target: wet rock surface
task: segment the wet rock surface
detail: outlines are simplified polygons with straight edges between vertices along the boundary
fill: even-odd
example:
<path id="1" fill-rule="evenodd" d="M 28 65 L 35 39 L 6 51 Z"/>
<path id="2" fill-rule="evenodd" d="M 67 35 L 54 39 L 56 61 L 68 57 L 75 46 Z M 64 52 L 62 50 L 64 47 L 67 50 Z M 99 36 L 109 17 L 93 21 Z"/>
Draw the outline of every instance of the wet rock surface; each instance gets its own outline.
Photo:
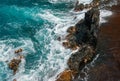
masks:
<path id="1" fill-rule="evenodd" d="M 73 77 L 75 77 L 77 74 L 77 72 L 73 70 L 68 69 L 64 71 L 57 76 L 57 80 L 55 81 L 72 81 Z"/>
<path id="2" fill-rule="evenodd" d="M 92 48 L 92 47 L 86 45 L 86 46 L 82 48 L 82 49 L 77 52 L 72 54 L 69 59 L 67 65 L 68 63 L 68 67 L 72 70 L 74 70 L 78 72 L 82 70 L 82 69 L 85 65 L 86 64 L 90 61 L 91 61 L 95 53 Z"/>
<path id="3" fill-rule="evenodd" d="M 74 26 L 69 27 L 67 31 L 69 33 L 66 37 L 67 42 L 63 42 L 63 46 L 65 47 L 73 50 L 78 49 L 78 51 L 72 54 L 71 54 L 70 58 L 69 58 L 67 63 L 69 71 L 66 72 L 66 70 L 59 74 L 59 75 L 56 80 L 57 81 L 74 81 L 77 77 L 78 79 L 78 77 L 81 72 L 81 71 L 85 66 L 87 64 L 93 59 L 96 53 L 94 52 L 96 52 L 97 38 L 97 32 L 99 29 L 98 30 L 99 22 L 99 17 L 100 13 L 98 9 L 96 8 L 92 8 L 92 9 L 85 13 L 85 18 L 82 20 L 81 20 Z M 75 74 L 71 72 L 75 72 L 77 74 Z"/>
<path id="4" fill-rule="evenodd" d="M 19 65 L 21 61 L 21 59 L 12 59 L 10 63 L 9 62 L 9 67 L 12 71 L 13 69 L 13 74 L 17 74 L 16 73 L 19 67 Z"/>
<path id="5" fill-rule="evenodd" d="M 69 33 L 66 37 L 67 42 L 63 42 L 63 46 L 67 47 L 68 48 L 74 48 L 81 47 L 86 44 L 90 45 L 95 48 L 96 48 L 97 41 L 96 36 L 97 38 L 96 34 L 97 36 L 97 31 L 99 30 L 98 25 L 99 27 L 99 14 L 100 16 L 99 11 L 97 8 L 94 8 L 92 9 L 85 14 L 85 18 L 84 20 L 80 20 L 75 26 L 70 26 L 72 27 L 68 28 L 67 32 Z"/>
<path id="6" fill-rule="evenodd" d="M 19 68 L 21 62 L 24 57 L 22 54 L 21 56 L 21 54 L 23 50 L 22 48 L 17 49 L 19 50 L 15 50 L 14 54 L 17 56 L 15 57 L 11 60 L 10 61 L 8 64 L 9 70 L 10 68 L 13 72 L 13 74 L 14 76 L 17 72 Z M 13 78 L 13 81 L 17 81 L 16 77 L 14 80 Z"/>

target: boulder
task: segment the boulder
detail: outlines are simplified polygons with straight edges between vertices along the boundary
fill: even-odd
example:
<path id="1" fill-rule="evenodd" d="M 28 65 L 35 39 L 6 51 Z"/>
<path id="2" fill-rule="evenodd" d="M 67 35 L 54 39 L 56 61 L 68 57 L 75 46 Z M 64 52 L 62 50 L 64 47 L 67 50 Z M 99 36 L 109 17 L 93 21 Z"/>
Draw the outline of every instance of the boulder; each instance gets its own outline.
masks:
<path id="1" fill-rule="evenodd" d="M 73 79 L 77 74 L 77 72 L 72 70 L 66 69 L 68 70 L 65 70 L 58 75 L 56 81 L 72 81 Z"/>
<path id="2" fill-rule="evenodd" d="M 21 59 L 12 59 L 9 64 L 8 64 L 10 69 L 13 70 L 13 74 L 16 74 L 16 72 L 18 69 L 19 65 L 21 61 Z"/>
<path id="3" fill-rule="evenodd" d="M 15 54 L 22 52 L 24 50 L 21 48 L 17 50 L 16 49 Z"/>

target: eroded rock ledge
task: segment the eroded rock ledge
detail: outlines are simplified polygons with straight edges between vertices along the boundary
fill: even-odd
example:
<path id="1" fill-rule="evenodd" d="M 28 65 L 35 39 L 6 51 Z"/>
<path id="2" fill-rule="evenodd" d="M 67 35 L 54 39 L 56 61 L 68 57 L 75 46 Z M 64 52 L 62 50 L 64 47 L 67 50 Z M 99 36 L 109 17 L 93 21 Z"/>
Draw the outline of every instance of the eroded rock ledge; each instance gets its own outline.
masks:
<path id="1" fill-rule="evenodd" d="M 98 26 L 99 28 L 99 17 L 100 13 L 98 9 L 99 8 L 92 8 L 92 9 L 85 13 L 85 18 L 82 20 L 81 20 L 74 26 L 69 27 L 67 31 L 69 33 L 66 37 L 67 42 L 63 42 L 63 46 L 65 46 L 67 48 L 74 49 L 72 50 L 77 49 L 78 49 L 78 51 L 72 54 L 71 55 L 67 62 L 68 68 L 67 68 L 57 76 L 56 81 L 75 81 L 79 75 L 81 71 L 85 66 L 87 63 L 91 62 L 94 57 L 96 53 L 97 37 L 97 31 L 99 30 Z"/>

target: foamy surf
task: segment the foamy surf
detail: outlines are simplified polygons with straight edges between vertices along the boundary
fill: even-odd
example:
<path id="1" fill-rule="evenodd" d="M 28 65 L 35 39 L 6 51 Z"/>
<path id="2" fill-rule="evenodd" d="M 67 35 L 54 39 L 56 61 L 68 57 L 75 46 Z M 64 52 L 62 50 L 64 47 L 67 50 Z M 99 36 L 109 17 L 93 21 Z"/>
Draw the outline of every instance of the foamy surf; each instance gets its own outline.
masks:
<path id="1" fill-rule="evenodd" d="M 107 10 L 100 10 L 100 23 L 106 23 L 108 21 L 104 18 L 111 16 L 113 13 L 111 11 Z"/>
<path id="2" fill-rule="evenodd" d="M 75 2 L 77 0 L 47 0 L 51 3 L 59 3 L 70 2 Z"/>
<path id="3" fill-rule="evenodd" d="M 85 5 L 85 4 L 89 4 L 94 0 L 78 0 L 80 5 L 80 3 L 81 3 Z"/>

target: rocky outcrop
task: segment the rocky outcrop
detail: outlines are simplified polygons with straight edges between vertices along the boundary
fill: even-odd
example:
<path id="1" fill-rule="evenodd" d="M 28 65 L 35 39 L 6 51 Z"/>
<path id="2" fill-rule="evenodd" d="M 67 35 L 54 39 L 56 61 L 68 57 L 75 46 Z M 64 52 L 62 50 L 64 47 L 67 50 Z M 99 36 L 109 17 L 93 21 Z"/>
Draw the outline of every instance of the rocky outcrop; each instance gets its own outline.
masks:
<path id="1" fill-rule="evenodd" d="M 99 28 L 98 29 L 99 23 L 99 11 L 95 8 L 96 9 L 92 9 L 85 14 L 85 18 L 84 20 L 80 20 L 75 26 L 70 26 L 72 27 L 68 28 L 67 32 L 69 33 L 66 37 L 67 42 L 63 42 L 63 46 L 67 47 L 65 48 L 77 49 L 77 47 L 81 47 L 80 48 L 85 44 L 91 45 L 92 47 L 96 48 L 97 41 L 96 36 L 97 38 L 97 32 Z"/>
<path id="2" fill-rule="evenodd" d="M 13 58 L 9 63 L 8 65 L 11 70 L 13 70 L 13 74 L 15 75 L 19 67 L 20 62 L 21 64 L 21 60 L 23 57 L 20 53 L 24 50 L 21 48 L 17 50 L 16 49 L 14 53 L 17 55 L 17 58 Z"/>
<path id="3" fill-rule="evenodd" d="M 89 4 L 85 4 L 85 5 L 81 3 L 80 5 L 78 0 L 75 5 L 74 11 L 80 11 L 84 9 L 89 9 L 94 7 L 98 7 L 100 4 L 100 0 L 94 0 Z"/>
<path id="4" fill-rule="evenodd" d="M 73 78 L 74 77 L 77 75 L 77 71 L 71 70 L 69 69 L 67 69 L 61 73 L 57 76 L 57 80 L 55 81 L 71 81 Z"/>
<path id="5" fill-rule="evenodd" d="M 88 45 L 86 45 L 86 46 L 82 48 L 82 49 L 75 53 L 73 53 L 69 59 L 67 65 L 68 63 L 68 67 L 72 70 L 74 70 L 78 72 L 81 70 L 82 70 L 82 69 L 85 65 L 87 63 L 92 60 L 93 56 L 94 56 L 95 52 L 92 47 L 91 47 Z"/>
<path id="6" fill-rule="evenodd" d="M 87 63 L 91 62 L 96 53 L 94 52 L 96 52 L 97 38 L 97 31 L 99 30 L 98 25 L 99 27 L 99 16 L 100 14 L 98 9 L 96 8 L 94 8 L 85 13 L 85 18 L 82 20 L 81 20 L 74 26 L 69 27 L 67 31 L 69 33 L 66 37 L 67 42 L 63 42 L 63 46 L 65 46 L 65 47 L 73 50 L 78 49 L 78 51 L 72 54 L 71 54 L 70 58 L 69 58 L 67 63 L 68 67 L 67 70 L 66 70 L 59 74 L 56 80 L 57 81 L 74 81 L 74 79 L 75 79 L 79 76 L 80 72 L 85 66 Z"/>
<path id="7" fill-rule="evenodd" d="M 9 62 L 9 67 L 12 71 L 13 69 L 13 74 L 16 74 L 17 71 L 20 63 L 21 61 L 21 59 L 12 59 L 10 63 Z"/>
<path id="8" fill-rule="evenodd" d="M 24 50 L 21 48 L 17 50 L 16 49 L 15 54 L 22 52 Z"/>
<path id="9" fill-rule="evenodd" d="M 89 4 L 84 4 L 80 3 L 80 5 L 78 0 L 76 3 L 74 9 L 74 11 L 82 11 L 84 9 L 90 9 L 94 7 L 94 8 L 97 7 L 101 7 L 106 5 L 107 6 L 106 4 L 108 4 L 113 0 L 94 0 Z"/>

